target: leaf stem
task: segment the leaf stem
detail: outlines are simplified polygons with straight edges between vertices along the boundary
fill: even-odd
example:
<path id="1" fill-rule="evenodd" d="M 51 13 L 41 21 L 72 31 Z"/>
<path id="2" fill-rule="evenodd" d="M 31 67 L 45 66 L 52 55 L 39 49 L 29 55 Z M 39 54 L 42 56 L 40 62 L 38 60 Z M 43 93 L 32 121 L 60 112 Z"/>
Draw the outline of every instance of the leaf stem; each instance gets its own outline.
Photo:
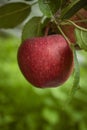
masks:
<path id="1" fill-rule="evenodd" d="M 71 42 L 70 41 L 64 33 L 59 25 L 57 26 L 59 30 L 66 40 L 69 44 L 70 46 L 71 44 Z"/>
<path id="2" fill-rule="evenodd" d="M 84 19 L 80 20 L 75 20 L 74 22 L 76 23 L 87 22 L 87 19 Z M 71 23 L 67 22 L 62 22 L 59 24 L 64 25 L 73 25 Z"/>
<path id="3" fill-rule="evenodd" d="M 75 26 L 77 28 L 84 31 L 87 31 L 87 29 L 83 28 L 84 27 L 79 26 L 72 21 L 70 20 L 65 20 Z"/>
<path id="4" fill-rule="evenodd" d="M 59 25 L 60 21 L 59 24 L 56 20 L 56 19 L 52 13 L 51 10 L 50 10 L 52 19 L 55 23 L 57 26 L 57 27 L 61 33 L 62 34 L 69 45 L 71 48 L 71 44 L 72 45 L 70 41 L 63 31 L 62 30 L 60 26 Z M 50 9 L 50 7 L 48 8 Z"/>
<path id="5" fill-rule="evenodd" d="M 58 23 L 55 18 L 54 16 L 53 19 L 53 20 L 57 26 L 57 27 L 66 40 L 70 46 L 71 44 L 71 43 L 67 36 L 65 35 L 61 28 L 58 24 Z"/>
<path id="6" fill-rule="evenodd" d="M 81 19 L 83 20 L 78 20 L 74 21 L 75 23 L 82 22 L 87 22 L 87 19 Z"/>

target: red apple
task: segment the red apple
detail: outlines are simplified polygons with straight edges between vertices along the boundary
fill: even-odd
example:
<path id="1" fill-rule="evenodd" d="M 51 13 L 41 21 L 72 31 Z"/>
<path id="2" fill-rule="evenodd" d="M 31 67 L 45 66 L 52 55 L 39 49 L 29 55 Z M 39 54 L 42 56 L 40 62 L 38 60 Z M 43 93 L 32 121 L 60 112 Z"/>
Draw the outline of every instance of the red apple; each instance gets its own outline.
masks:
<path id="1" fill-rule="evenodd" d="M 28 39 L 21 44 L 18 51 L 18 63 L 21 71 L 27 80 L 32 84 L 37 87 L 42 88 L 50 87 L 54 87 L 58 86 L 62 84 L 68 79 L 72 72 L 73 68 L 73 55 L 72 51 L 69 46 L 65 39 L 64 39 L 62 35 L 51 35 L 47 36 Z"/>
<path id="2" fill-rule="evenodd" d="M 75 27 L 72 25 L 65 25 L 61 27 L 63 31 L 73 44 L 74 43 L 76 42 L 76 41 L 74 33 Z M 87 10 L 83 9 L 82 9 L 78 11 L 70 20 L 74 21 L 78 20 L 87 19 Z M 87 28 L 87 22 L 79 22 L 77 23 L 76 24 L 82 27 Z"/>

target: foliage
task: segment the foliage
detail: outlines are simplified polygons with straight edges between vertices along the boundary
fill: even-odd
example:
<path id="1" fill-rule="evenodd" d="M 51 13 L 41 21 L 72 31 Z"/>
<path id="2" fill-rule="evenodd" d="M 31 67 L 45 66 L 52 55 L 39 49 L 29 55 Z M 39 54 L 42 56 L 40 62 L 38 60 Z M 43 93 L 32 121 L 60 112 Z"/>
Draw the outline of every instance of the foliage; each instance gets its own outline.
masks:
<path id="1" fill-rule="evenodd" d="M 85 31 L 79 30 L 81 29 L 76 29 L 75 32 L 77 36 L 76 38 L 78 39 L 76 40 L 80 47 L 86 51 L 87 51 L 87 32 Z"/>
<path id="2" fill-rule="evenodd" d="M 1 6 L 0 11 L 0 28 L 11 28 L 16 26 L 22 22 L 23 22 L 23 20 L 27 17 L 30 12 L 30 6 L 29 5 L 25 3 L 18 2 L 16 3 L 11 3 Z"/>
<path id="3" fill-rule="evenodd" d="M 42 17 L 34 17 L 30 19 L 24 27 L 22 34 L 22 41 L 23 41 L 29 38 L 34 37 L 34 35 L 39 36 L 43 35 L 42 34 L 41 27 L 42 26 L 41 21 Z M 27 30 L 25 29 L 28 28 Z"/>

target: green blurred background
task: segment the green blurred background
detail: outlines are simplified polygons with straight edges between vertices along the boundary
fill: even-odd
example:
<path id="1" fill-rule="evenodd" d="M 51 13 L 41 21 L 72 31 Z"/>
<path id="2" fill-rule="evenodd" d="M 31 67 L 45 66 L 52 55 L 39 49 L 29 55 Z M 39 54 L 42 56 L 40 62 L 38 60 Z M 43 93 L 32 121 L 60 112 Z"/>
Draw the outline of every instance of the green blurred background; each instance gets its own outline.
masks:
<path id="1" fill-rule="evenodd" d="M 67 82 L 62 86 L 57 88 L 45 89 L 40 89 L 33 87 L 27 82 L 21 73 L 18 67 L 17 60 L 17 51 L 19 46 L 21 42 L 20 38 L 12 36 L 6 36 L 8 35 L 2 36 L 0 34 L 0 130 L 87 130 L 87 53 L 83 51 L 79 52 L 78 50 L 78 57 L 80 65 L 81 78 L 80 83 L 81 87 L 77 92 L 74 97 L 72 101 L 68 104 L 67 103 L 69 92 L 71 88 L 73 80 L 73 76 L 71 76 Z"/>

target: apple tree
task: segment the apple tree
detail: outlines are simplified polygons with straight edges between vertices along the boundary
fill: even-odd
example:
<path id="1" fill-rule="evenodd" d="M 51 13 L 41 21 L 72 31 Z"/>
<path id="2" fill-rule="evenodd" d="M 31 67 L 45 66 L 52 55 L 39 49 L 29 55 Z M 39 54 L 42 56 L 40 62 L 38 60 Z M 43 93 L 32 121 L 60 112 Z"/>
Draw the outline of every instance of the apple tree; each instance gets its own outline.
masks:
<path id="1" fill-rule="evenodd" d="M 30 43 L 29 51 L 26 45 L 26 49 L 23 51 L 21 51 L 21 55 L 18 59 L 18 61 L 23 58 L 23 55 L 25 51 L 27 58 L 25 57 L 28 61 L 28 57 L 26 54 L 31 50 L 31 43 L 40 42 L 41 44 L 43 38 L 46 38 L 43 43 L 45 45 L 46 42 L 48 46 L 48 40 L 47 42 L 48 37 L 51 37 L 51 41 L 49 40 L 50 43 L 54 38 L 53 37 L 55 34 L 58 38 L 55 40 L 57 43 L 54 48 L 56 48 L 58 43 L 59 43 L 60 48 L 64 42 L 68 48 L 69 46 L 69 48 L 73 55 L 73 58 L 68 55 L 67 56 L 64 49 L 64 53 L 63 51 L 64 47 L 63 45 L 63 49 L 60 49 L 60 58 L 64 60 L 63 64 L 59 62 L 61 62 L 61 60 L 57 59 L 60 64 L 60 66 L 59 70 L 62 69 L 62 71 L 58 71 L 59 75 L 64 72 L 70 73 L 68 75 L 68 77 L 65 73 L 57 77 L 57 73 L 53 78 L 53 76 L 52 72 L 48 75 L 52 75 L 46 80 L 51 83 L 47 85 L 54 87 L 55 85 L 54 81 L 59 82 L 58 79 L 59 77 L 62 82 L 62 78 L 65 74 L 66 80 L 71 74 L 72 67 L 74 73 L 73 80 L 73 84 L 71 90 L 70 96 L 72 97 L 75 92 L 80 86 L 79 82 L 80 80 L 80 74 L 79 65 L 77 57 L 76 52 L 82 50 L 87 51 L 87 0 L 24 0 L 18 1 L 4 0 L 6 1 L 1 1 L 0 10 L 0 29 L 13 29 L 19 26 L 20 25 L 22 26 L 21 37 L 22 44 L 20 46 L 25 43 L 26 40 L 29 39 L 29 45 Z M 36 9 L 35 7 L 36 5 L 41 14 L 39 17 L 37 13 L 36 15 L 32 17 L 31 15 L 32 11 Z M 25 76 L 29 74 L 24 71 L 29 68 L 27 67 L 25 61 L 22 69 L 22 67 L 21 66 L 21 70 Z M 29 81 L 33 84 L 33 83 L 36 79 L 37 82 L 37 77 L 36 75 L 39 73 L 40 69 L 39 68 L 35 76 L 36 78 L 31 77 L 27 76 L 29 77 Z M 35 70 L 31 69 L 30 68 L 29 73 L 34 75 L 33 71 Z M 48 62 L 49 58 L 45 56 L 44 61 Z M 59 39 L 60 34 L 61 35 L 64 41 L 60 43 L 61 39 L 62 38 Z M 48 73 L 48 72 L 46 73 L 41 73 L 46 77 Z M 38 54 L 39 48 L 41 47 L 39 47 L 35 55 Z M 51 50 L 52 54 L 49 55 L 54 55 L 54 51 L 52 53 L 53 49 Z M 42 50 L 41 54 L 44 53 L 44 56 L 46 52 L 46 51 L 43 52 Z M 54 66 L 53 68 L 51 64 L 51 70 L 52 68 L 54 72 Z M 66 63 L 64 68 L 64 65 L 66 59 L 67 65 Z M 40 39 L 42 40 L 38 41 L 38 38 L 42 38 Z M 40 45 L 38 44 L 40 43 L 36 44 L 36 47 Z M 32 52 L 30 53 L 29 53 L 32 59 L 31 53 L 34 53 Z M 40 61 L 44 58 L 40 57 Z M 34 62 L 30 64 L 34 65 Z M 58 50 L 56 49 L 55 54 Z M 69 58 L 67 61 L 67 57 L 70 57 Z M 45 50 L 48 48 L 46 46 Z M 24 60 L 23 60 L 19 62 L 23 62 Z M 33 39 L 35 40 L 33 42 L 32 38 Z M 37 67 L 39 66 L 39 62 Z M 35 68 L 35 66 L 31 68 Z M 70 70 L 68 70 L 69 68 L 70 66 Z M 42 75 L 42 79 L 43 81 L 43 77 Z M 33 50 L 35 46 L 32 49 Z M 46 70 L 49 71 L 49 70 L 50 69 Z M 29 63 L 31 62 L 30 60 Z"/>

